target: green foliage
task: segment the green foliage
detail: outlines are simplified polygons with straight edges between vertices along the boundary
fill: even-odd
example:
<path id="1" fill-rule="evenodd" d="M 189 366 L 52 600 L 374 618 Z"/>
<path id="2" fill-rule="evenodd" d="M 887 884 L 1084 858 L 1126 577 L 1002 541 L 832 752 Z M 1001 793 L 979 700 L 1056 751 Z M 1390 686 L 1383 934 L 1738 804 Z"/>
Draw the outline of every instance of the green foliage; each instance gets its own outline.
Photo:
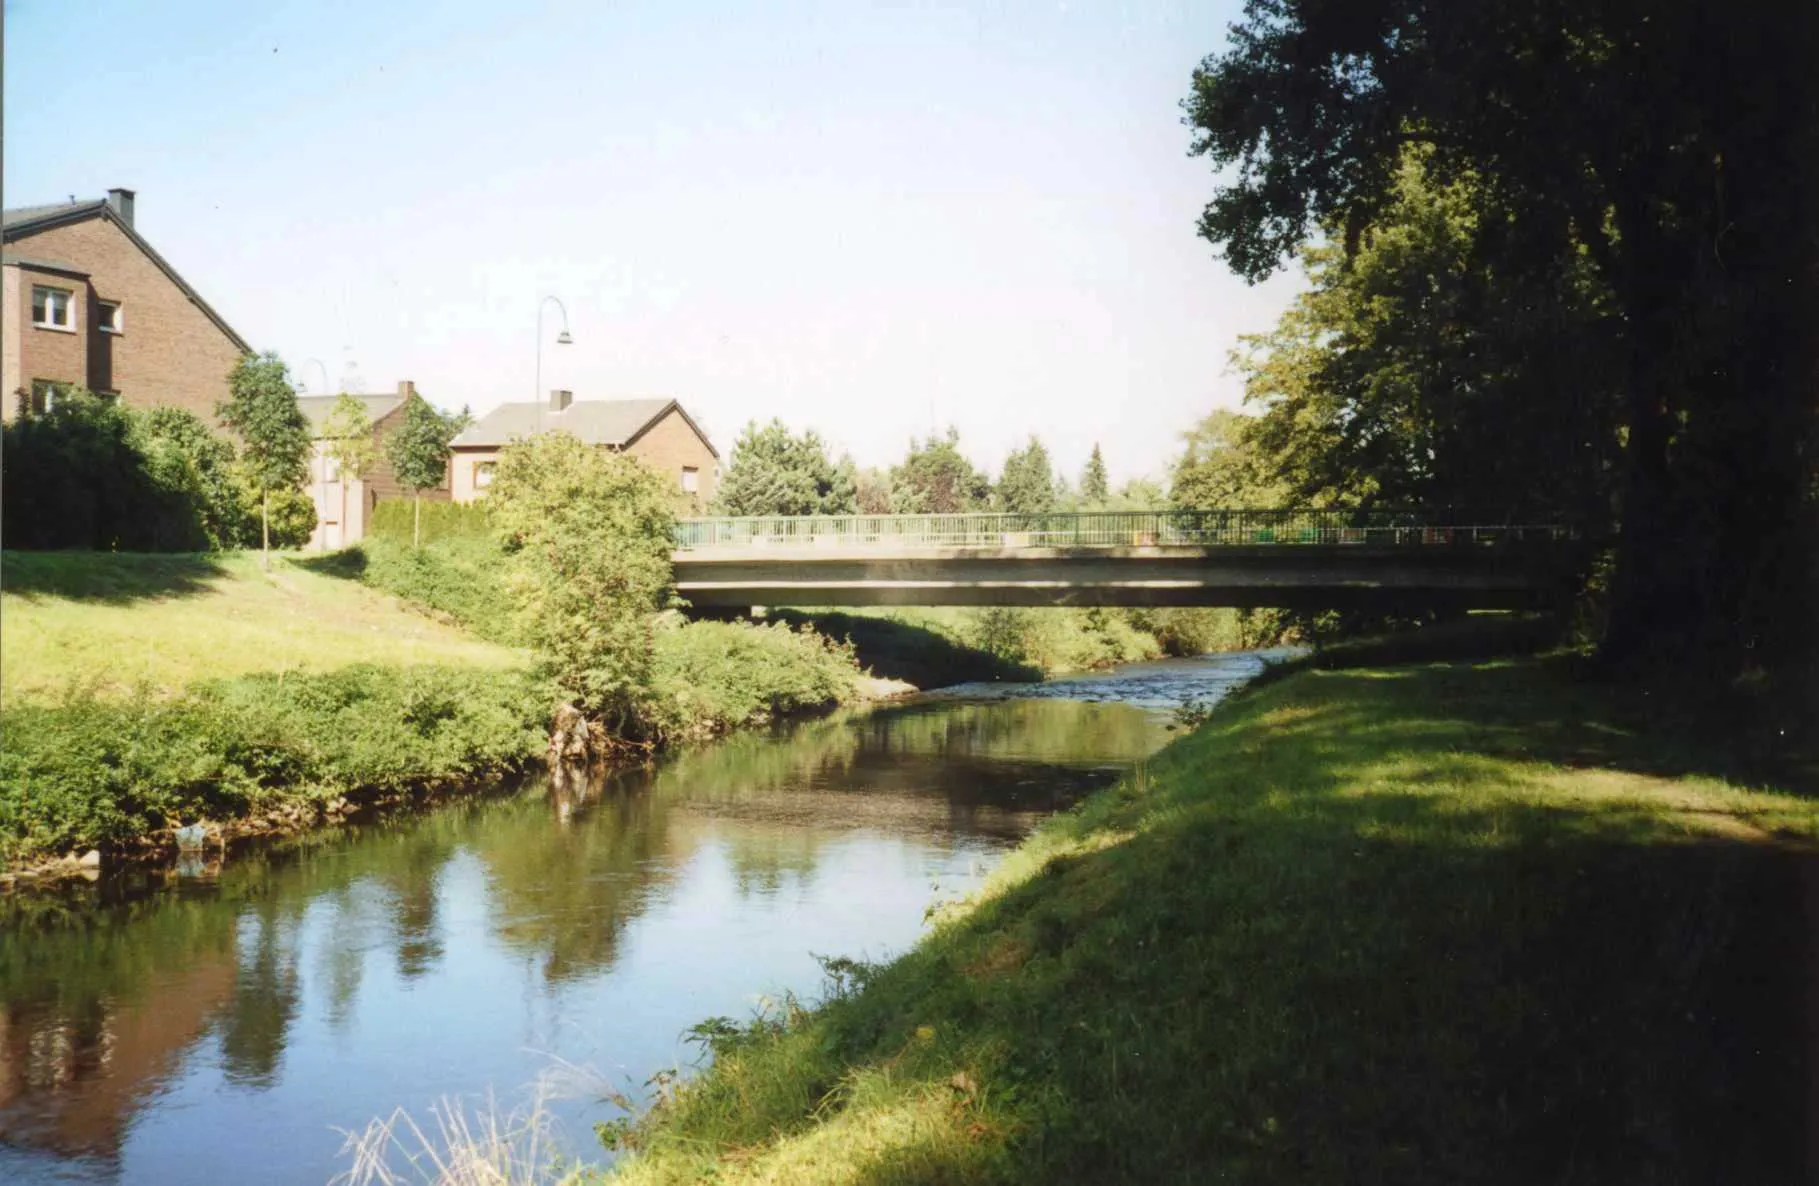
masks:
<path id="1" fill-rule="evenodd" d="M 307 479 L 311 445 L 307 421 L 300 408 L 284 363 L 275 353 L 243 357 L 229 375 L 230 396 L 218 410 L 224 424 L 235 432 L 241 441 L 240 462 L 250 484 L 262 494 L 278 489 L 300 487 Z"/>
<path id="2" fill-rule="evenodd" d="M 406 543 L 416 534 L 425 545 L 444 539 L 481 539 L 496 542 L 497 533 L 488 515 L 487 500 L 464 504 L 451 501 L 424 502 L 419 512 L 400 500 L 385 500 L 378 503 L 369 519 L 367 538 L 379 536 Z"/>
<path id="3" fill-rule="evenodd" d="M 960 611 L 912 610 L 861 612 L 780 609 L 771 612 L 776 620 L 810 630 L 849 645 L 861 667 L 879 677 L 906 682 L 922 690 L 975 681 L 1032 681 L 1044 674 L 1034 666 L 983 651 L 965 642 Z"/>
<path id="4" fill-rule="evenodd" d="M 278 806 L 319 803 L 350 792 L 392 792 L 439 780 L 483 775 L 516 767 L 541 751 L 546 705 L 531 682 L 520 674 L 457 668 L 392 668 L 364 665 L 328 673 L 253 676 L 204 684 L 173 700 L 143 693 L 124 702 L 76 692 L 60 705 L 10 705 L 4 715 L 5 746 L 0 749 L 0 857 L 7 860 L 131 842 L 157 828 L 202 818 L 219 821 Z"/>
<path id="5" fill-rule="evenodd" d="M 481 638 L 507 645 L 521 645 L 525 642 L 523 618 L 510 590 L 507 556 L 496 538 L 454 534 L 428 539 L 419 547 L 410 546 L 408 526 L 402 531 L 371 532 L 359 545 L 326 559 L 336 570 L 439 616 L 445 617 Z M 408 503 L 380 503 L 408 511 Z M 426 510 L 449 504 L 428 504 Z"/>
<path id="6" fill-rule="evenodd" d="M 1788 15 L 1763 6 L 1729 14 L 1715 40 L 1710 6 L 1685 0 L 1518 7 L 1369 0 L 1356 4 L 1256 0 L 1233 29 L 1227 51 L 1202 63 L 1186 106 L 1195 151 L 1224 172 L 1200 228 L 1241 275 L 1260 279 L 1314 234 L 1343 241 L 1348 258 L 1389 226 L 1376 281 L 1357 291 L 1382 300 L 1348 310 L 1357 357 L 1332 349 L 1321 362 L 1366 389 L 1381 374 L 1392 410 L 1438 410 L 1435 421 L 1400 423 L 1394 441 L 1439 440 L 1447 457 L 1375 456 L 1367 419 L 1349 446 L 1371 472 L 1411 469 L 1417 484 L 1448 489 L 1447 467 L 1478 458 L 1516 476 L 1509 495 L 1589 500 L 1585 475 L 1621 436 L 1620 533 L 1604 653 L 1616 663 L 1670 670 L 1693 662 L 1717 677 L 1766 663 L 1799 671 L 1815 647 L 1815 518 L 1806 500 L 1815 468 L 1816 411 L 1811 396 L 1811 310 L 1819 296 L 1819 243 L 1808 197 L 1819 148 L 1811 64 L 1819 55 L 1819 9 Z M 1431 183 L 1430 201 L 1413 204 L 1407 183 L 1412 144 Z M 1270 383 L 1289 391 L 1303 380 L 1277 375 Z"/>
<path id="7" fill-rule="evenodd" d="M 782 623 L 760 626 L 744 623 L 699 621 L 672 626 L 658 634 L 650 712 L 658 736 L 671 739 L 719 733 L 801 712 L 833 707 L 854 699 L 859 672 L 851 646 L 833 642 L 808 627 L 796 631 Z"/>
<path id="8" fill-rule="evenodd" d="M 512 592 L 523 610 L 524 632 L 559 697 L 617 737 L 638 738 L 646 732 L 643 708 L 653 677 L 654 618 L 674 598 L 670 561 L 674 523 L 670 489 L 660 476 L 628 455 L 605 452 L 558 431 L 510 447 L 502 453 L 488 500 L 495 527 L 511 552 Z"/>
<path id="9" fill-rule="evenodd" d="M 467 425 L 469 418 L 465 413 L 443 413 L 419 396 L 413 395 L 407 402 L 398 427 L 386 435 L 384 445 L 385 455 L 399 482 L 416 493 L 443 485 L 447 478 L 451 442 Z"/>
<path id="10" fill-rule="evenodd" d="M 324 424 L 324 455 L 335 463 L 342 481 L 362 479 L 379 459 L 380 450 L 373 436 L 373 425 L 363 402 L 355 396 L 344 392 L 338 395 Z"/>
<path id="11" fill-rule="evenodd" d="M 826 445 L 813 430 L 793 435 L 780 419 L 760 427 L 756 421 L 749 422 L 735 443 L 729 468 L 718 485 L 710 513 L 729 516 L 838 515 L 857 512 L 855 477 L 849 458 L 836 465 L 828 456 Z"/>
<path id="12" fill-rule="evenodd" d="M 1048 453 L 1037 437 L 1032 434 L 1026 446 L 1011 453 L 1006 459 L 995 494 L 995 509 L 1010 513 L 1031 514 L 1044 513 L 1056 509 L 1056 483 Z"/>
<path id="13" fill-rule="evenodd" d="M 162 492 L 164 502 L 176 514 L 190 518 L 192 529 L 182 533 L 195 543 L 194 550 L 225 550 L 246 546 L 256 538 L 257 524 L 231 442 L 216 433 L 195 414 L 183 409 L 161 407 L 133 414 L 133 439 L 154 486 Z"/>
<path id="14" fill-rule="evenodd" d="M 271 492 L 265 506 L 269 519 L 269 541 L 274 547 L 292 549 L 300 548 L 307 543 L 317 524 L 317 511 L 313 500 L 305 490 L 297 488 L 281 488 Z M 242 505 L 244 521 L 251 528 L 257 527 L 261 506 L 249 485 L 244 487 L 246 497 Z M 251 537 L 243 540 L 240 546 L 251 547 L 261 542 L 255 531 L 249 531 Z"/>
<path id="15" fill-rule="evenodd" d="M 891 471 L 891 512 L 915 514 L 952 513 L 987 509 L 991 484 L 958 449 L 958 429 L 950 428 L 944 438 L 931 437 L 922 441 L 913 441 L 906 460 Z"/>
<path id="16" fill-rule="evenodd" d="M 1095 509 L 1107 500 L 1110 492 L 1108 474 L 1099 443 L 1095 442 L 1087 463 L 1083 471 L 1080 483 L 1079 496 L 1084 509 Z"/>
<path id="17" fill-rule="evenodd" d="M 1024 842 L 975 900 L 944 914 L 909 953 L 883 966 L 845 967 L 823 1004 L 701 1030 L 714 1062 L 616 1135 L 631 1154 L 616 1169 L 627 1186 L 688 1182 L 1186 1182 L 1293 1182 L 1796 1181 L 1804 1168 L 1801 1050 L 1784 1037 L 1802 1032 L 1801 877 L 1786 853 L 1723 835 L 1819 835 L 1813 802 L 1699 775 L 1711 758 L 1639 724 L 1616 698 L 1527 664 L 1302 674 L 1219 705 L 1195 732 Z"/>
<path id="18" fill-rule="evenodd" d="M 855 474 L 855 503 L 857 513 L 872 515 L 891 514 L 894 503 L 894 493 L 891 472 L 875 467 L 869 467 Z"/>
<path id="19" fill-rule="evenodd" d="M 72 548 L 149 550 L 160 547 L 191 549 L 197 547 L 195 524 L 169 521 L 162 484 L 180 482 L 183 476 L 167 464 L 149 468 L 136 445 L 133 415 L 116 403 L 79 389 L 62 392 L 45 414 L 23 415 L 3 428 L 4 531 L 9 548 Z"/>
<path id="20" fill-rule="evenodd" d="M 1234 412 L 1216 409 L 1185 434 L 1185 449 L 1174 463 L 1169 498 L 1170 505 L 1183 510 L 1264 509 L 1290 505 L 1283 484 L 1252 442 L 1256 419 Z"/>

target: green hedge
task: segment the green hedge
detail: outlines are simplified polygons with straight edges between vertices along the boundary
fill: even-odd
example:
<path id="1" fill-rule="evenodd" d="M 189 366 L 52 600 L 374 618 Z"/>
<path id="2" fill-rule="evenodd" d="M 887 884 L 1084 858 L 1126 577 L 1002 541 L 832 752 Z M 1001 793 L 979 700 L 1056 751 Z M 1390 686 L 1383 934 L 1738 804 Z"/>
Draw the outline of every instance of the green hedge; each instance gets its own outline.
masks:
<path id="1" fill-rule="evenodd" d="M 805 626 L 798 632 L 781 623 L 765 626 L 734 622 L 697 621 L 661 632 L 657 638 L 652 712 L 661 734 L 670 738 L 718 733 L 796 713 L 831 707 L 855 699 L 860 672 L 850 645 L 833 642 Z"/>
<path id="2" fill-rule="evenodd" d="M 468 540 L 492 540 L 494 536 L 484 503 L 463 504 L 446 501 L 426 501 L 421 503 L 421 534 L 419 542 L 424 544 L 451 539 Z M 414 502 L 409 498 L 381 500 L 375 507 L 368 528 L 368 538 L 378 537 L 410 544 L 413 539 Z"/>
<path id="3" fill-rule="evenodd" d="M 522 673 L 431 667 L 403 669 L 361 665 L 330 673 L 261 675 L 204 684 L 171 701 L 145 694 L 121 703 L 82 694 L 60 705 L 12 707 L 0 721 L 0 859 L 11 860 L 125 843 L 171 823 L 234 818 L 272 805 L 319 802 L 353 791 L 393 792 L 433 780 L 483 776 L 516 767 L 542 751 L 546 739 L 547 699 Z"/>

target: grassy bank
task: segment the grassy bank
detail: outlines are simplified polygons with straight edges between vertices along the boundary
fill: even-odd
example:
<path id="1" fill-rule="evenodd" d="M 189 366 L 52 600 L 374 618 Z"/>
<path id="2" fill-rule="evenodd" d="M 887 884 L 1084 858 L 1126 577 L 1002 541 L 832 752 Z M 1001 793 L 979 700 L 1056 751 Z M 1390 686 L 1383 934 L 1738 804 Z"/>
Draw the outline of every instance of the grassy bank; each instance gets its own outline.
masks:
<path id="1" fill-rule="evenodd" d="M 269 574 L 251 555 L 6 554 L 0 591 L 0 646 L 4 651 L 0 759 L 0 868 L 20 869 L 72 853 L 166 851 L 173 826 L 206 820 L 232 835 L 293 831 L 337 818 L 364 805 L 410 800 L 422 792 L 513 771 L 542 755 L 554 696 L 531 674 L 529 653 L 514 647 L 509 607 L 484 541 L 457 538 L 419 552 L 386 540 L 375 546 L 382 583 L 345 579 L 370 575 L 363 553 L 275 557 Z M 664 742 L 693 739 L 859 699 L 862 680 L 849 650 L 810 632 L 719 623 L 692 623 L 670 614 L 660 621 L 649 715 Z"/>
<path id="2" fill-rule="evenodd" d="M 328 671 L 355 663 L 406 665 L 436 664 L 498 669 L 522 665 L 526 656 L 408 610 L 395 597 L 312 571 L 296 558 L 278 556 L 266 574 L 256 554 L 233 553 L 220 555 L 9 552 L 0 557 L 0 633 L 5 653 L 0 669 L 0 696 L 8 705 L 60 696 L 77 686 L 124 696 L 146 686 L 169 694 L 197 681 L 272 671 Z"/>
<path id="3" fill-rule="evenodd" d="M 1528 660 L 1391 669 L 1308 670 L 1236 698 L 1128 780 L 1053 822 L 1009 859 L 977 902 L 950 911 L 909 955 L 879 968 L 836 966 L 834 996 L 820 1008 L 701 1027 L 715 1064 L 629 1132 L 625 1182 L 825 1182 L 1766 1182 L 1804 1179 L 1810 1089 L 1807 1021 L 1819 804 L 1783 790 L 1747 789 L 1718 775 L 1730 767 L 1679 732 L 1663 737 L 1637 709 L 1649 700 L 1572 682 L 1560 663 Z"/>

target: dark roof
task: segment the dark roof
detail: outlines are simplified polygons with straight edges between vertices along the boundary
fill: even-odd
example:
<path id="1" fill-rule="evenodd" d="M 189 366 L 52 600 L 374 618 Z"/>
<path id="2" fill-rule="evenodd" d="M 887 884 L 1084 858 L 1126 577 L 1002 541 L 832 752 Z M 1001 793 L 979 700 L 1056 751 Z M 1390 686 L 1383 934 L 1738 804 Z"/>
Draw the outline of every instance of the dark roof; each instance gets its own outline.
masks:
<path id="1" fill-rule="evenodd" d="M 22 207 L 0 212 L 0 228 L 5 242 L 10 243 L 44 230 L 96 217 L 110 219 L 243 353 L 253 353 L 251 346 L 221 317 L 145 239 L 116 215 L 105 198 L 91 201 Z"/>
<path id="2" fill-rule="evenodd" d="M 566 431 L 588 444 L 623 448 L 629 446 L 673 407 L 716 457 L 720 456 L 705 434 L 675 399 L 652 398 L 617 400 L 577 400 L 559 412 L 538 401 L 501 404 L 454 439 L 453 448 L 499 447 L 543 431 Z"/>
<path id="3" fill-rule="evenodd" d="M 324 435 L 325 426 L 340 395 L 320 395 L 316 396 L 299 396 L 297 402 L 309 423 L 312 439 L 321 439 Z M 405 403 L 405 397 L 395 393 L 379 394 L 358 394 L 354 397 L 362 403 L 370 422 L 376 423 Z"/>
<path id="4" fill-rule="evenodd" d="M 16 265 L 86 277 L 90 273 L 65 262 L 24 255 L 10 251 L 0 251 L 0 263 L 8 265 Z"/>
<path id="5" fill-rule="evenodd" d="M 83 202 L 68 202 L 15 208 L 0 212 L 0 226 L 9 231 L 28 223 L 89 214 L 107 205 L 105 198 Z"/>

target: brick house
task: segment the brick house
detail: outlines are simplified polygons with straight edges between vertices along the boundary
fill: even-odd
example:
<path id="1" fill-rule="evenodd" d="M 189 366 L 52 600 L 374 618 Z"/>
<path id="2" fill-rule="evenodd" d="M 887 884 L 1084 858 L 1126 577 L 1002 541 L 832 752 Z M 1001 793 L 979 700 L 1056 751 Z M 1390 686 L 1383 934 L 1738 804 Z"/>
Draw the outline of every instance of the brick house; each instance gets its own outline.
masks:
<path id="1" fill-rule="evenodd" d="M 547 404 L 531 401 L 501 405 L 457 437 L 452 443 L 451 492 L 455 502 L 469 503 L 484 492 L 501 449 L 509 443 L 549 431 L 564 431 L 589 444 L 627 452 L 673 480 L 680 495 L 701 507 L 712 499 L 719 476 L 719 455 L 702 430 L 675 399 L 574 401 L 569 391 L 552 391 Z"/>
<path id="2" fill-rule="evenodd" d="M 333 550 L 356 543 L 365 536 L 374 508 L 381 499 L 408 498 L 414 493 L 399 481 L 384 452 L 384 440 L 400 423 L 409 400 L 419 397 L 413 381 L 400 381 L 396 393 L 357 395 L 372 426 L 372 439 L 378 451 L 375 463 L 361 478 L 345 478 L 328 455 L 327 425 L 339 396 L 300 396 L 297 403 L 308 421 L 314 446 L 307 489 L 316 505 L 317 524 L 307 546 L 315 550 Z M 451 495 L 446 474 L 442 486 L 420 492 L 425 501 L 447 501 Z"/>
<path id="3" fill-rule="evenodd" d="M 13 419 L 22 407 L 43 410 L 64 386 L 83 386 L 136 407 L 171 406 L 187 408 L 213 425 L 217 404 L 228 397 L 228 373 L 250 347 L 134 228 L 135 197 L 132 190 L 111 189 L 105 199 L 7 210 L 0 217 L 2 229 L 0 316 L 0 418 Z"/>

